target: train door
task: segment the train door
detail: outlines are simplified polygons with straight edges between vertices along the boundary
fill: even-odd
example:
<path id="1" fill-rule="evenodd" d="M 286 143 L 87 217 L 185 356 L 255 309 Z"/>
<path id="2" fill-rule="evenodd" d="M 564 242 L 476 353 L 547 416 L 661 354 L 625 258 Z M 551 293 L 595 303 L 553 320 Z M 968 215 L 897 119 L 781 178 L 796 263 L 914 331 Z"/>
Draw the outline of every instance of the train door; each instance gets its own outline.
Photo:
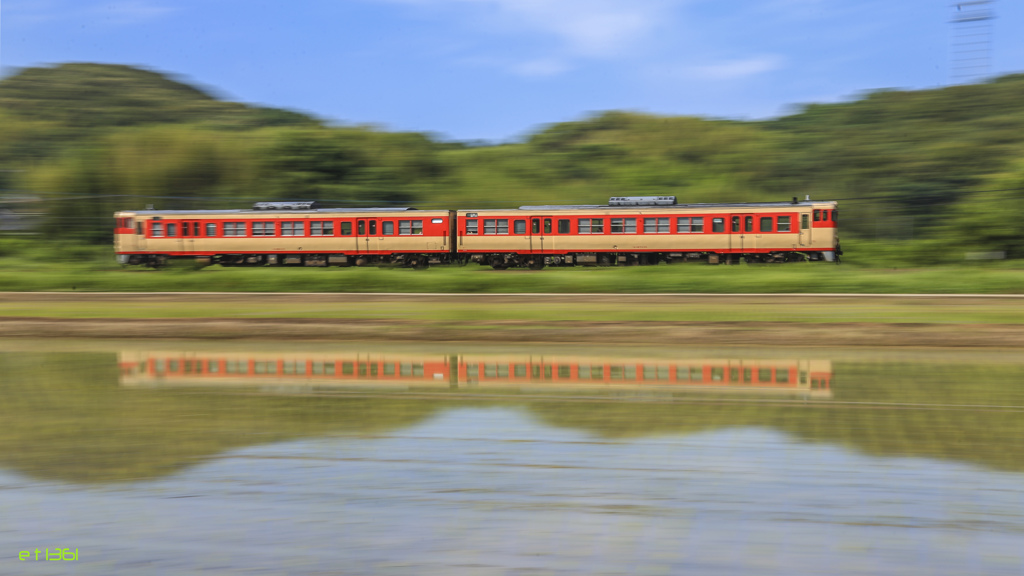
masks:
<path id="1" fill-rule="evenodd" d="M 377 251 L 380 243 L 379 231 L 379 220 L 371 218 L 358 219 L 356 223 L 356 252 L 361 254 L 368 253 L 372 253 Z"/>
<path id="2" fill-rule="evenodd" d="M 800 246 L 810 246 L 812 242 L 811 212 L 804 212 L 799 214 L 799 233 L 798 237 Z"/>
<path id="3" fill-rule="evenodd" d="M 200 235 L 201 224 L 199 221 L 187 220 L 181 221 L 181 229 L 179 239 L 179 247 L 182 252 L 192 253 L 201 247 L 201 242 L 198 247 L 196 241 Z"/>
<path id="4" fill-rule="evenodd" d="M 545 241 L 552 233 L 553 222 L 551 217 L 547 216 L 535 216 L 530 219 L 529 232 L 530 240 L 530 253 L 542 253 L 546 248 Z"/>
<path id="5" fill-rule="evenodd" d="M 730 217 L 730 250 L 741 253 L 756 249 L 755 218 L 753 214 L 745 214 L 732 214 Z"/>

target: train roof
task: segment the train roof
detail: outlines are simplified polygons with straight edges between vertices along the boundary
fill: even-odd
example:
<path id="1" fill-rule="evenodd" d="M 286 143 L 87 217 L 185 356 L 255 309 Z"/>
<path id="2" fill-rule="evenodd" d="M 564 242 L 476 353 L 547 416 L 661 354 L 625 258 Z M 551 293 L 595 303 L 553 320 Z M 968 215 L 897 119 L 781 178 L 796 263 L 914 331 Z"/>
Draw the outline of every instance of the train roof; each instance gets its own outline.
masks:
<path id="1" fill-rule="evenodd" d="M 788 202 L 733 203 L 701 203 L 658 205 L 554 205 L 520 206 L 518 210 L 543 211 L 591 209 L 629 210 L 675 209 L 707 209 L 762 208 L 778 208 L 792 206 L 812 207 L 824 204 L 836 204 L 836 201 L 818 201 L 804 200 L 806 201 Z"/>
<path id="2" fill-rule="evenodd" d="M 124 210 L 118 211 L 140 215 L 242 215 L 265 216 L 277 214 L 329 214 L 352 213 L 393 212 L 418 211 L 412 207 L 384 207 L 382 208 L 330 208 L 283 210 L 277 209 L 271 210 L 249 209 L 201 210 Z"/>

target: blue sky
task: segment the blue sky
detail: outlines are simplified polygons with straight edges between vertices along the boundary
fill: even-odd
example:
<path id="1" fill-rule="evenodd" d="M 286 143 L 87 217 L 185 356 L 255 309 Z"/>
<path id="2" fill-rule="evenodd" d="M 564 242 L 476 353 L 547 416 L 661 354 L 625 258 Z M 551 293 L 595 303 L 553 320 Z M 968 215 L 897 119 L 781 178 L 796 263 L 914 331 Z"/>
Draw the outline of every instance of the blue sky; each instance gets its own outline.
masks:
<path id="1" fill-rule="evenodd" d="M 548 123 L 579 119 L 594 111 L 621 109 L 665 114 L 747 119 L 777 116 L 799 103 L 840 101 L 866 90 L 885 88 L 928 89 L 951 83 L 952 0 L 301 0 L 292 2 L 249 0 L 4 0 L 0 6 L 0 65 L 8 75 L 15 68 L 73 61 L 131 64 L 171 73 L 234 100 L 305 111 L 339 123 L 374 124 L 387 129 L 431 132 L 449 139 L 505 141 L 521 137 Z M 1024 2 L 994 1 L 992 75 L 1024 70 Z"/>

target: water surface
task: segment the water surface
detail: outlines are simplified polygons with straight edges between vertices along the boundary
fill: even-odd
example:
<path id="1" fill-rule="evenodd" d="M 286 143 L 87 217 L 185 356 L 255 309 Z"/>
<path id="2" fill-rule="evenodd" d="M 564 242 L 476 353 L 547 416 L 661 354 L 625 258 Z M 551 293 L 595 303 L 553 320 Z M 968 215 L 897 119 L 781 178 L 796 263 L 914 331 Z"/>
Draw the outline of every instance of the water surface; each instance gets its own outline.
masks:
<path id="1" fill-rule="evenodd" d="M 466 347 L 356 347 L 297 343 L 72 342 L 0 343 L 0 555 L 3 571 L 30 574 L 288 574 L 966 574 L 1021 574 L 1024 568 L 1024 362 L 1007 352 L 938 352 Z M 75 562 L 18 561 L 19 550 L 78 548 Z"/>

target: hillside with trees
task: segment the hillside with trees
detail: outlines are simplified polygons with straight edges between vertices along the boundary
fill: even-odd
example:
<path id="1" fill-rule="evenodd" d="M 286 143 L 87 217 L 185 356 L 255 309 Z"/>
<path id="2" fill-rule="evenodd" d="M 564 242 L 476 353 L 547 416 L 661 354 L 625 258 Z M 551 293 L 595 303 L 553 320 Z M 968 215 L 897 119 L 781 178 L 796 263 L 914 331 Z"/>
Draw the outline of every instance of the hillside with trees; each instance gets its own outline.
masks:
<path id="1" fill-rule="evenodd" d="M 423 207 L 477 207 L 567 203 L 603 203 L 612 195 L 675 194 L 681 203 L 786 200 L 794 196 L 840 200 L 846 237 L 899 244 L 926 261 L 942 261 L 949 250 L 1003 250 L 1022 258 L 1024 251 L 1024 75 L 1008 75 L 985 83 L 916 91 L 882 90 L 842 103 L 804 105 L 783 118 L 747 122 L 612 111 L 542 127 L 519 143 L 474 145 L 439 141 L 426 134 L 389 132 L 369 127 L 331 124 L 303 113 L 225 101 L 164 74 L 125 66 L 93 64 L 68 64 L 23 70 L 0 81 L 0 189 L 45 198 L 46 230 L 57 237 L 76 237 L 99 243 L 108 241 L 111 212 L 151 204 L 164 208 L 239 207 L 257 200 L 317 199 L 329 206 L 408 205 Z"/>

